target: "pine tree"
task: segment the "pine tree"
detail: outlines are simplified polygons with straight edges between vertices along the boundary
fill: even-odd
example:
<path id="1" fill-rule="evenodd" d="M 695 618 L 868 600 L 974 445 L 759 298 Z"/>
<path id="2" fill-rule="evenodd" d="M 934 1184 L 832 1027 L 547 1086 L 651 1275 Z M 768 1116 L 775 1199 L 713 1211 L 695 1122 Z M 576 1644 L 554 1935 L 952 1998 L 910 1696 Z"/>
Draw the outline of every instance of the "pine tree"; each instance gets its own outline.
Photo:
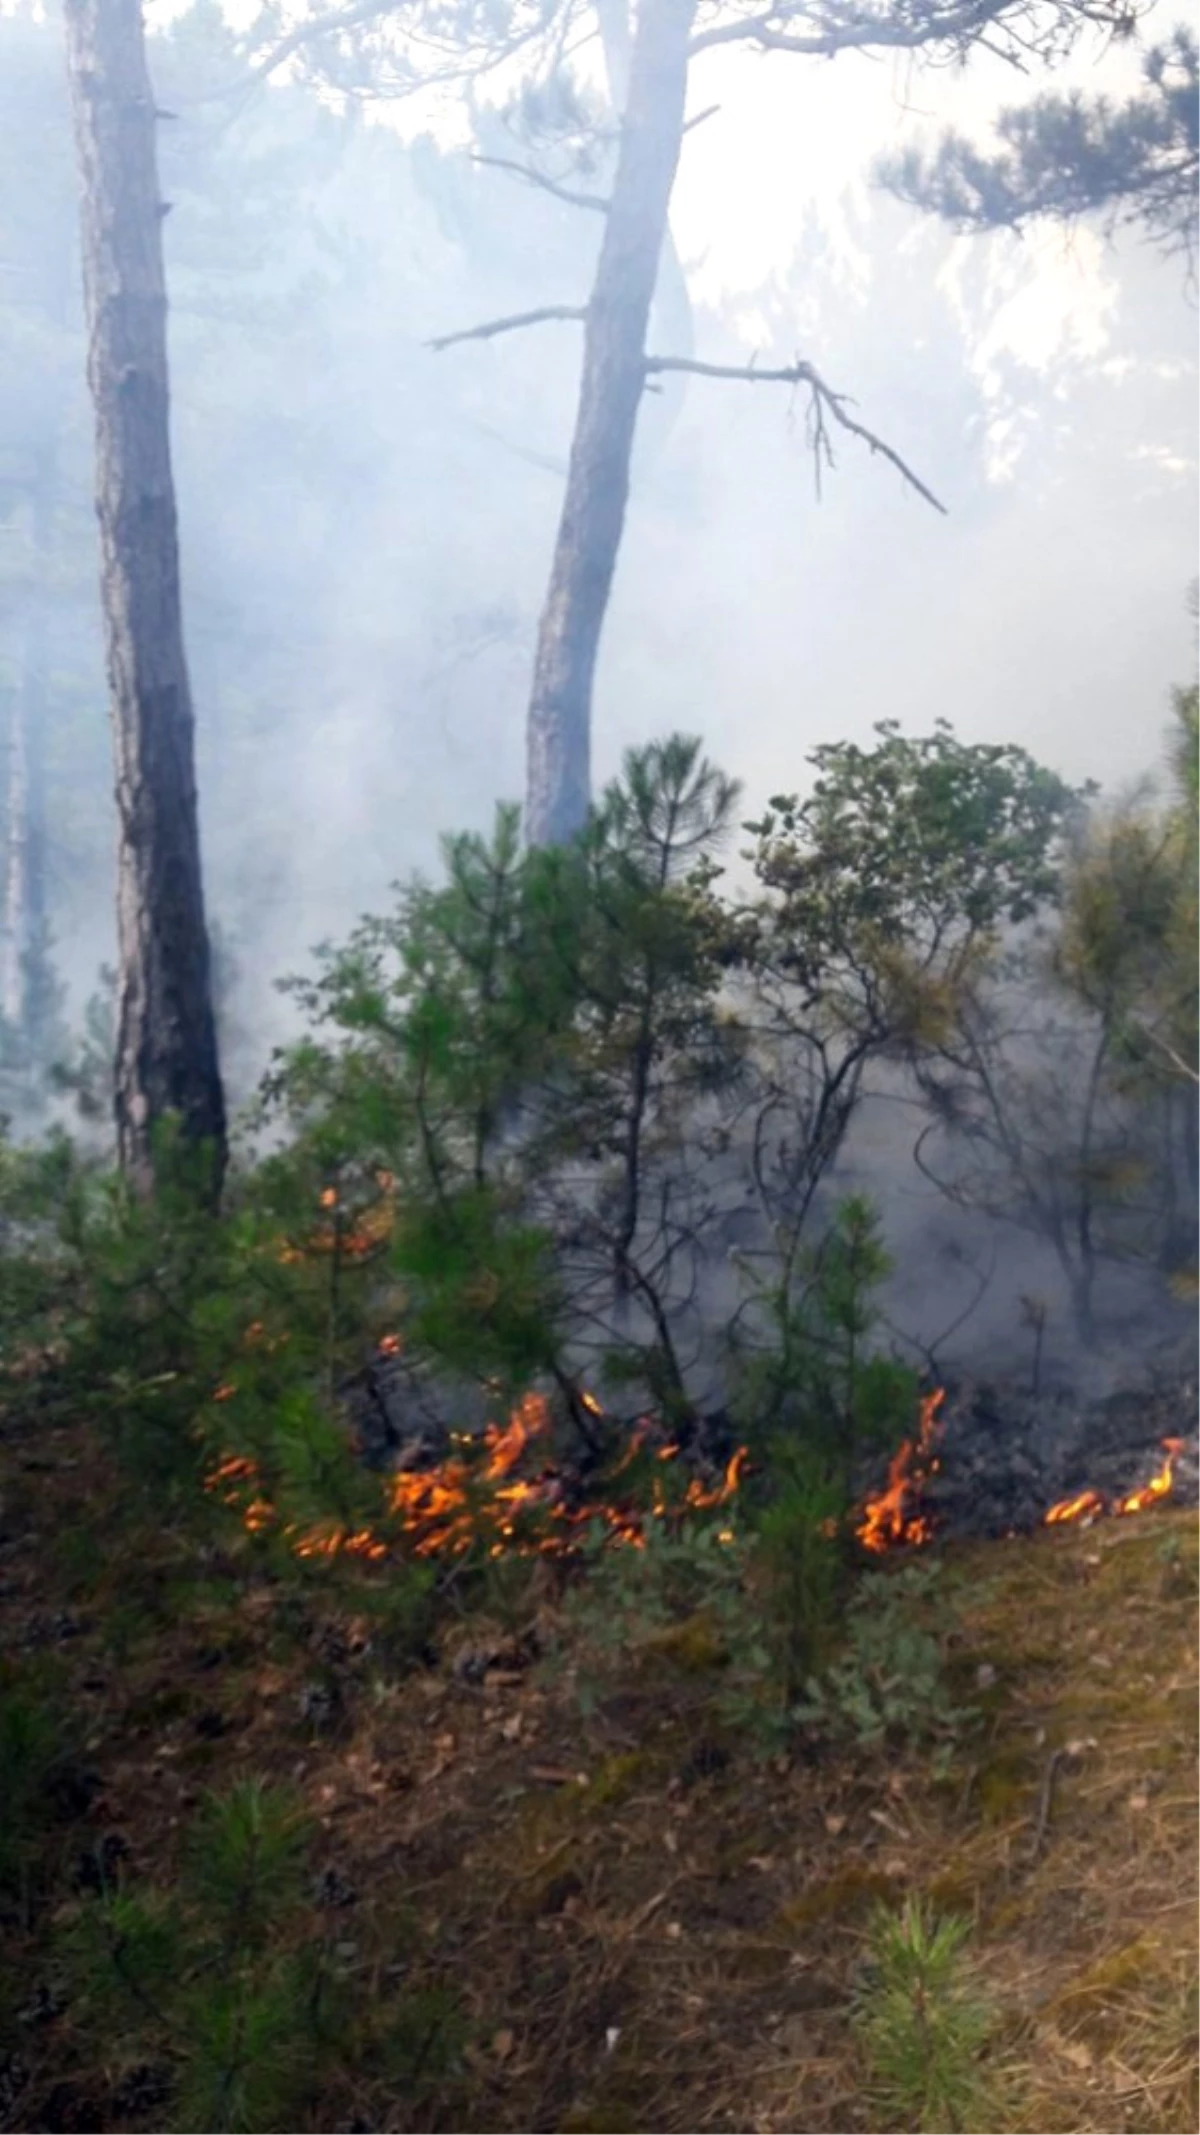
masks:
<path id="1" fill-rule="evenodd" d="M 1029 222 L 1099 216 L 1112 228 L 1131 225 L 1168 250 L 1194 256 L 1197 230 L 1197 182 L 1200 169 L 1200 52 L 1194 31 L 1181 25 L 1168 42 L 1151 48 L 1143 62 L 1144 86 L 1140 93 L 1120 103 L 1075 91 L 1067 95 L 1047 94 L 1001 112 L 996 123 L 999 150 L 988 155 L 959 133 L 946 133 L 932 157 L 912 150 L 878 165 L 879 179 L 898 197 L 948 221 L 961 230 L 1020 229 Z"/>

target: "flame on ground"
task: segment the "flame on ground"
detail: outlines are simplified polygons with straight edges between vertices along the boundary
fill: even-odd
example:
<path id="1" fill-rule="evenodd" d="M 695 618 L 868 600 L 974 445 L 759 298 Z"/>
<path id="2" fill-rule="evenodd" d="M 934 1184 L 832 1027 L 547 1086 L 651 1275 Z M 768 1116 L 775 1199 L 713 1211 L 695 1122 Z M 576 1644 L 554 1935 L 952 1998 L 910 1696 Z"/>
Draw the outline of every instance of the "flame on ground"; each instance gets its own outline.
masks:
<path id="1" fill-rule="evenodd" d="M 878 1555 L 899 1547 L 919 1547 L 933 1540 L 934 1527 L 931 1517 L 920 1508 L 921 1484 L 941 1467 L 935 1451 L 940 1431 L 939 1417 L 945 1398 L 941 1388 L 922 1399 L 917 1434 L 903 1443 L 891 1462 L 885 1488 L 864 1501 L 854 1530 L 862 1547 Z M 1169 1437 L 1161 1442 L 1165 1458 L 1146 1484 L 1122 1496 L 1111 1496 L 1091 1487 L 1051 1506 L 1043 1516 L 1043 1525 L 1058 1526 L 1109 1516 L 1122 1517 L 1139 1513 L 1168 1496 L 1173 1488 L 1175 1467 L 1185 1441 Z"/>
<path id="2" fill-rule="evenodd" d="M 1122 1517 L 1139 1513 L 1169 1495 L 1173 1487 L 1175 1468 L 1185 1442 L 1177 1438 L 1165 1438 L 1161 1443 L 1165 1457 L 1160 1466 L 1146 1484 L 1122 1497 L 1110 1497 L 1092 1488 L 1052 1506 L 1044 1516 L 1044 1524 L 1054 1526 L 1090 1520 L 1103 1515 Z"/>
<path id="3" fill-rule="evenodd" d="M 531 1392 L 518 1403 L 505 1424 L 488 1424 L 479 1440 L 459 1433 L 453 1442 L 460 1450 L 426 1471 L 401 1470 L 386 1481 L 388 1511 L 399 1523 L 412 1554 L 421 1559 L 461 1555 L 479 1541 L 493 1558 L 508 1554 L 564 1556 L 574 1552 L 583 1528 L 599 1522 L 614 1543 L 644 1549 L 646 1518 L 666 1518 L 671 1511 L 716 1509 L 729 1502 L 739 1488 L 749 1449 L 738 1447 L 718 1482 L 692 1478 L 673 1507 L 659 1478 L 654 1479 L 649 1512 L 596 1499 L 580 1507 L 568 1504 L 563 1480 L 551 1461 L 529 1480 L 513 1473 L 549 1431 L 550 1409 L 545 1397 Z M 220 1461 L 205 1483 L 239 1511 L 246 1530 L 259 1534 L 276 1523 L 275 1507 L 262 1492 L 259 1466 L 248 1456 L 230 1455 Z M 354 1530 L 334 1525 L 304 1531 L 291 1522 L 280 1531 L 300 1557 L 355 1555 L 376 1561 L 389 1555 L 389 1544 L 368 1528 Z M 643 1419 L 606 1482 L 611 1484 L 646 1444 L 651 1426 Z M 681 1450 L 673 1444 L 659 1449 L 658 1458 L 668 1460 Z M 228 1400 L 236 1389 L 221 1385 L 212 1398 Z M 604 1413 L 592 1395 L 582 1398 L 593 1414 Z M 388 1337 L 385 1354 L 398 1350 L 398 1338 Z"/>
<path id="4" fill-rule="evenodd" d="M 890 1463 L 886 1485 L 880 1492 L 864 1501 L 854 1530 L 862 1547 L 877 1555 L 900 1546 L 921 1546 L 933 1540 L 933 1521 L 919 1510 L 920 1484 L 941 1465 L 934 1452 L 939 1432 L 938 1418 L 945 1399 L 945 1390 L 940 1388 L 921 1399 L 917 1435 L 904 1441 Z"/>

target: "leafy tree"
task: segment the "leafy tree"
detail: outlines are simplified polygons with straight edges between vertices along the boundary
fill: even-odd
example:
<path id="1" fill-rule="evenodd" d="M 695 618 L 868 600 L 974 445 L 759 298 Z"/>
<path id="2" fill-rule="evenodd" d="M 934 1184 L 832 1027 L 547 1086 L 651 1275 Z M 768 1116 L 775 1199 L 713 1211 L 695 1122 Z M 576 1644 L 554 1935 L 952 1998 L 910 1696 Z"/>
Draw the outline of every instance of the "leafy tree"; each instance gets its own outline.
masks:
<path id="1" fill-rule="evenodd" d="M 1057 887 L 1057 850 L 1074 801 L 1068 789 L 1016 747 L 963 745 L 944 721 L 927 737 L 909 739 L 894 722 L 881 722 L 873 749 L 843 742 L 822 747 L 810 759 L 817 774 L 807 800 L 778 795 L 762 818 L 747 826 L 757 841 L 750 854 L 762 893 L 732 928 L 730 959 L 748 990 L 752 1180 L 773 1241 L 776 1295 L 787 1295 L 814 1199 L 841 1150 L 873 1060 L 918 1060 L 949 1039 L 970 984 L 992 963 L 1000 929 L 1020 924 L 1053 898 Z"/>
<path id="2" fill-rule="evenodd" d="M 1143 58 L 1144 88 L 1118 105 L 1106 97 L 1046 94 L 1000 113 L 995 124 L 1001 148 L 990 155 L 956 132 L 946 133 L 932 157 L 912 149 L 878 166 L 879 180 L 899 198 L 942 217 L 960 230 L 1018 229 L 1042 219 L 1070 221 L 1093 214 L 1104 219 L 1110 229 L 1130 224 L 1170 251 L 1195 252 L 1200 151 L 1200 52 L 1193 29 L 1181 24 L 1167 42 L 1152 47 Z"/>

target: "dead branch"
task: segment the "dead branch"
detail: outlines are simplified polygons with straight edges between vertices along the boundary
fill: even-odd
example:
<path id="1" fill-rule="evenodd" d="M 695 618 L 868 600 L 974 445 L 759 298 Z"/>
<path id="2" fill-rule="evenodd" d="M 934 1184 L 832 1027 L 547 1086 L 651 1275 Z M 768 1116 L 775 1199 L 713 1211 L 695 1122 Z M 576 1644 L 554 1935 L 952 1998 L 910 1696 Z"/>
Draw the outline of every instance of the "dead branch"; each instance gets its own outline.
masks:
<path id="1" fill-rule="evenodd" d="M 606 215 L 608 211 L 608 201 L 600 195 L 574 191 L 549 178 L 531 166 L 506 158 L 474 153 L 469 160 L 479 165 L 498 169 L 515 175 L 566 204 Z"/>
<path id="2" fill-rule="evenodd" d="M 562 321 L 583 322 L 587 316 L 585 307 L 548 306 L 487 322 L 431 340 L 425 345 L 439 352 L 455 345 L 472 340 L 483 340 L 545 322 Z"/>
<path id="3" fill-rule="evenodd" d="M 790 366 L 766 369 L 749 366 L 718 365 L 686 358 L 648 357 L 644 366 L 647 376 L 671 372 L 683 372 L 720 380 L 807 386 L 810 394 L 809 418 L 819 497 L 821 468 L 835 466 L 828 430 L 829 418 L 895 467 L 905 481 L 941 515 L 947 515 L 947 509 L 891 446 L 847 413 L 848 396 L 833 391 L 808 362 L 798 362 Z"/>
<path id="4" fill-rule="evenodd" d="M 687 121 L 683 128 L 683 134 L 686 135 L 700 126 L 713 116 L 718 115 L 722 107 L 718 104 L 713 104 L 703 110 Z"/>

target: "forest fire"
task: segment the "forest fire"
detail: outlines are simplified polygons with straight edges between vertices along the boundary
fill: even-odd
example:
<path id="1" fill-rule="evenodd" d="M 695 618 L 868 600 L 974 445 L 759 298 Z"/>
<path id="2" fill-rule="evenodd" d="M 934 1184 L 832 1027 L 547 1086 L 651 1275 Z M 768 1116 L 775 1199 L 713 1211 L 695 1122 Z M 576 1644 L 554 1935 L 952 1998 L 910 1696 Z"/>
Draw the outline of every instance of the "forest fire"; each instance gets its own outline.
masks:
<path id="1" fill-rule="evenodd" d="M 940 1388 L 922 1399 L 917 1432 L 893 1455 L 884 1488 L 865 1499 L 854 1524 L 859 1545 L 872 1554 L 923 1546 L 934 1538 L 936 1523 L 929 1505 L 922 1502 L 923 1486 L 940 1471 L 943 1462 L 937 1450 L 942 1437 L 945 1394 Z M 1174 1486 L 1176 1465 L 1185 1443 L 1182 1438 L 1168 1437 L 1161 1441 L 1164 1458 L 1146 1483 L 1131 1491 L 1106 1491 L 1091 1486 L 1054 1502 L 1041 1516 L 1041 1524 L 1052 1527 L 1090 1521 L 1100 1517 L 1123 1517 L 1138 1514 L 1169 1496 Z"/>
<path id="2" fill-rule="evenodd" d="M 612 1542 L 643 1549 L 647 1518 L 666 1518 L 670 1512 L 718 1509 L 735 1495 L 745 1468 L 747 1448 L 737 1447 L 719 1481 L 708 1483 L 694 1476 L 673 1500 L 657 1476 L 652 1479 L 649 1509 L 610 1502 L 603 1495 L 572 1505 L 561 1471 L 549 1460 L 533 1478 L 521 1478 L 513 1472 L 549 1433 L 550 1411 L 545 1396 L 531 1393 L 522 1398 L 504 1424 L 488 1424 L 480 1438 L 457 1433 L 454 1453 L 428 1469 L 397 1471 L 387 1482 L 387 1510 L 399 1523 L 413 1555 L 421 1559 L 461 1556 L 480 1542 L 492 1558 L 508 1555 L 568 1556 L 576 1549 L 582 1528 L 600 1521 Z M 275 1507 L 263 1493 L 258 1465 L 247 1456 L 229 1455 L 207 1477 L 207 1488 L 221 1491 L 225 1502 L 237 1508 L 248 1532 L 259 1533 L 275 1524 Z M 389 1555 L 389 1544 L 371 1530 L 333 1526 L 302 1531 L 290 1524 L 280 1531 L 300 1557 L 352 1554 L 376 1561 Z M 651 1426 L 645 1419 L 636 1426 L 630 1443 L 603 1481 L 609 1486 L 647 1445 Z M 681 1447 L 671 1442 L 655 1450 L 655 1460 L 664 1464 L 679 1455 Z M 593 1396 L 582 1397 L 594 1414 L 602 1413 Z M 220 1387 L 213 1398 L 228 1398 L 229 1389 Z"/>
<path id="3" fill-rule="evenodd" d="M 878 1555 L 897 1547 L 923 1546 L 933 1539 L 933 1522 L 919 1510 L 920 1487 L 925 1477 L 936 1472 L 940 1464 L 934 1452 L 939 1432 L 938 1418 L 945 1399 L 945 1390 L 938 1388 L 921 1400 L 917 1434 L 911 1439 L 905 1440 L 891 1461 L 884 1490 L 865 1499 L 854 1531 L 862 1547 Z"/>
<path id="4" fill-rule="evenodd" d="M 1173 1487 L 1175 1467 L 1184 1445 L 1182 1438 L 1164 1438 L 1161 1445 L 1166 1458 L 1146 1484 L 1123 1496 L 1110 1497 L 1093 1488 L 1053 1504 L 1044 1516 L 1044 1525 L 1055 1526 L 1087 1521 L 1102 1516 L 1127 1516 L 1139 1513 L 1169 1495 Z"/>
<path id="5" fill-rule="evenodd" d="M 278 1530 L 299 1557 L 350 1555 L 378 1562 L 390 1555 L 399 1532 L 405 1552 L 421 1560 L 456 1559 L 478 1546 L 491 1557 L 574 1555 L 585 1531 L 602 1532 L 613 1544 L 644 1549 L 649 1522 L 726 1506 L 739 1489 L 748 1458 L 746 1446 L 736 1448 L 719 1478 L 692 1473 L 672 1490 L 666 1470 L 680 1478 L 687 1465 L 681 1443 L 664 1437 L 651 1417 L 639 1418 L 625 1443 L 584 1492 L 579 1475 L 552 1454 L 550 1405 L 545 1396 L 531 1392 L 521 1398 L 503 1423 L 489 1422 L 481 1434 L 452 1433 L 449 1452 L 428 1467 L 395 1469 L 385 1481 L 384 1534 L 367 1525 L 281 1526 Z M 853 1534 L 871 1556 L 928 1545 L 946 1523 L 956 1532 L 962 1515 L 946 1517 L 945 1489 L 951 1470 L 932 1488 L 944 1465 L 947 1391 L 938 1387 L 921 1398 L 916 1429 L 891 1458 L 883 1487 L 863 1499 L 852 1518 Z M 1133 1490 L 1086 1488 L 1053 1502 L 1043 1513 L 1034 1505 L 1018 1525 L 1039 1521 L 1049 1527 L 1137 1514 L 1170 1495 L 1184 1439 L 1164 1437 L 1162 1461 L 1148 1481 Z M 280 1518 L 252 1457 L 229 1454 L 209 1473 L 206 1486 L 237 1510 L 248 1533 L 277 1528 Z M 641 1455 L 651 1469 L 637 1498 L 620 1482 Z M 395 1358 L 404 1348 L 400 1335 L 386 1334 L 377 1345 L 379 1358 Z M 582 1390 L 577 1398 L 592 1416 L 603 1418 L 601 1403 Z M 257 1321 L 246 1332 L 247 1347 L 263 1341 L 267 1332 Z M 223 1382 L 212 1394 L 218 1404 L 234 1397 L 236 1385 Z"/>

